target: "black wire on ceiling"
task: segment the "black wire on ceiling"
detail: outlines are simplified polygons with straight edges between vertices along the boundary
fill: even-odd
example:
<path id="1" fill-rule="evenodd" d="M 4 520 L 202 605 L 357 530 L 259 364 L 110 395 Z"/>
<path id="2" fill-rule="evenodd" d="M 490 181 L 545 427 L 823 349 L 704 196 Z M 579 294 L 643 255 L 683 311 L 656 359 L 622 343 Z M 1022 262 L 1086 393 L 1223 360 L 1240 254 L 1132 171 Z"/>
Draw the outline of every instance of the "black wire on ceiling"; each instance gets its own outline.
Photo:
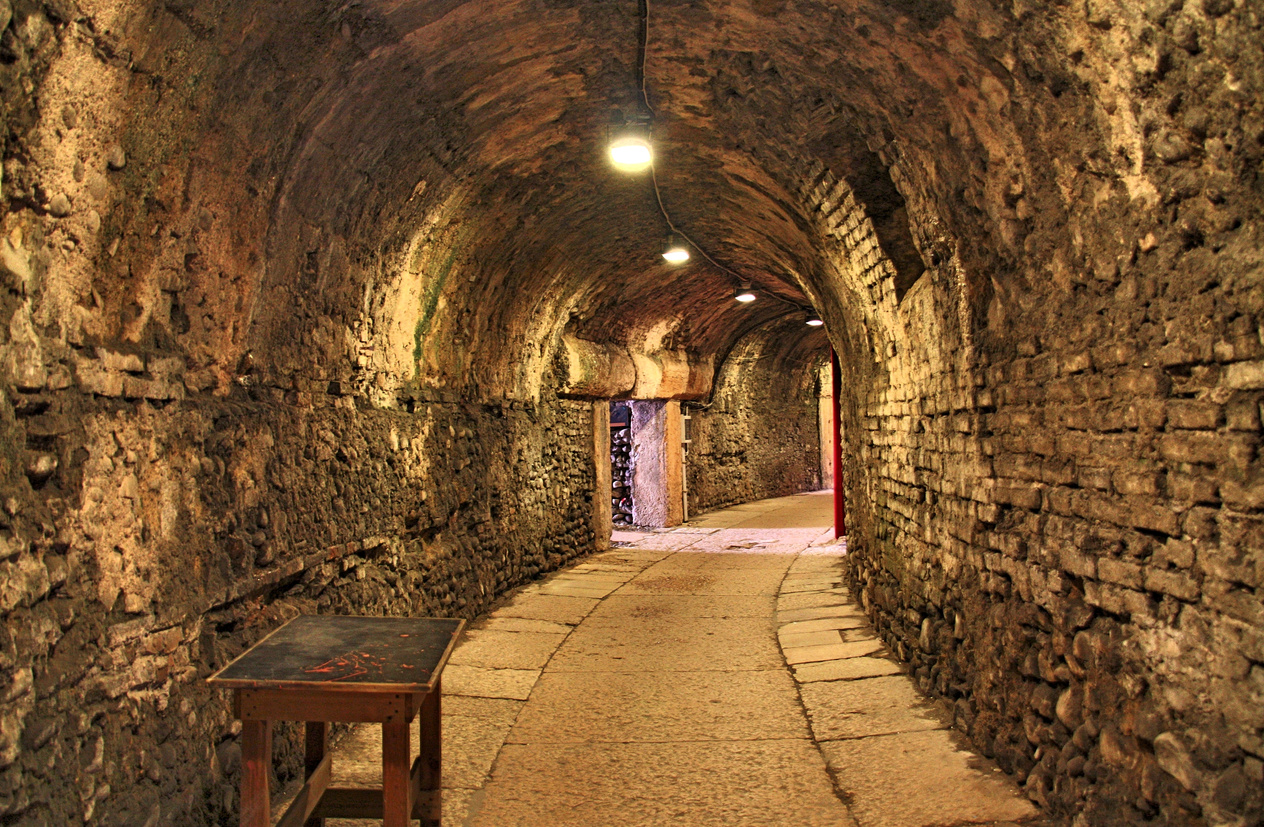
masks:
<path id="1" fill-rule="evenodd" d="M 646 60 L 648 37 L 649 19 L 648 0 L 638 0 L 638 5 L 640 16 L 638 35 L 638 47 L 637 78 L 643 104 L 646 111 L 653 115 L 654 111 L 649 102 L 646 87 Z"/>
<path id="2" fill-rule="evenodd" d="M 746 285 L 757 286 L 757 281 L 740 274 L 718 262 L 686 232 L 678 227 L 672 220 L 663 202 L 654 163 L 651 157 L 650 171 L 656 203 L 661 214 L 670 231 L 680 236 L 702 255 L 708 262 L 722 272 L 737 280 L 739 288 Z M 644 108 L 652 117 L 655 113 L 648 99 L 646 79 L 647 50 L 649 35 L 649 0 L 637 0 L 640 14 L 638 40 L 637 80 Z M 812 309 L 777 295 L 766 288 L 760 288 L 761 293 L 801 311 L 811 313 Z"/>

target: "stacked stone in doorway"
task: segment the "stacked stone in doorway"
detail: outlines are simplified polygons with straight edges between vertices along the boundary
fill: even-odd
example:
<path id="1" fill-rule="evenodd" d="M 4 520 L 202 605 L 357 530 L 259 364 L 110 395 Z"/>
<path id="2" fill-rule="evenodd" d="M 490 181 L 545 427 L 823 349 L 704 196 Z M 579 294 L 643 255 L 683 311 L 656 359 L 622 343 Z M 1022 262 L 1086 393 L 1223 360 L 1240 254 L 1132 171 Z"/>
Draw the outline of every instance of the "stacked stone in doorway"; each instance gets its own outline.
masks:
<path id="1" fill-rule="evenodd" d="M 611 434 L 612 490 L 612 512 L 613 522 L 617 525 L 631 525 L 633 502 L 631 484 L 631 443 L 630 430 L 627 426 L 613 428 Z"/>

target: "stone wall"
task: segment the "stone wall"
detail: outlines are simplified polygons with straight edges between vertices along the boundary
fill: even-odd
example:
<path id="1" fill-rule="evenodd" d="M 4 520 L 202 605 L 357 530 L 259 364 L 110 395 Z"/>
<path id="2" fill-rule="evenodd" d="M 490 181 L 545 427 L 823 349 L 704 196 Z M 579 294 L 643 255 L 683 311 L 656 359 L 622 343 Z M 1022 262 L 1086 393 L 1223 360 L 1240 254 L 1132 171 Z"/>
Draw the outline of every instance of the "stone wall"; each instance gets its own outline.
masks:
<path id="1" fill-rule="evenodd" d="M 719 372 L 713 397 L 706 406 L 685 406 L 683 410 L 690 415 L 687 463 L 689 508 L 691 514 L 735 504 L 821 488 L 818 408 L 816 383 L 820 340 L 797 318 L 789 326 L 776 325 L 777 333 L 789 332 L 792 345 L 783 353 L 784 341 L 773 347 L 763 335 L 755 334 L 731 353 Z"/>
<path id="2" fill-rule="evenodd" d="M 74 387 L 6 395 L 2 409 L 8 425 L 3 533 L 4 700 L 0 716 L 0 805 L 12 824 L 224 824 L 234 820 L 238 750 L 227 694 L 208 690 L 203 679 L 281 622 L 299 613 L 411 614 L 473 617 L 503 591 L 592 548 L 592 414 L 587 402 L 475 403 L 416 399 L 411 412 L 371 409 L 353 397 L 316 396 L 306 405 L 287 405 L 274 390 L 243 389 L 228 399 L 193 396 L 159 406 L 143 400 L 85 395 Z M 301 765 L 301 748 L 283 736 L 277 743 L 284 776 Z"/>
<path id="3" fill-rule="evenodd" d="M 433 202 L 412 199 L 428 182 L 389 175 L 401 208 L 374 211 L 359 166 L 294 150 L 302 110 L 329 65 L 353 65 L 362 54 L 346 41 L 358 19 L 326 24 L 313 9 L 247 4 L 5 2 L 0 2 L 0 86 L 6 117 L 0 259 L 0 711 L 0 821 L 13 825 L 96 824 L 112 827 L 235 824 L 239 749 L 226 693 L 208 691 L 204 678 L 285 620 L 300 613 L 435 614 L 472 617 L 505 590 L 594 548 L 596 477 L 593 403 L 556 398 L 548 332 L 518 330 L 503 339 L 531 343 L 532 359 L 486 363 L 475 377 L 464 340 L 498 309 L 485 305 L 478 323 L 448 317 L 442 290 L 457 255 L 428 234 L 456 243 L 441 225 L 453 178 L 436 169 L 432 151 L 409 175 L 431 174 Z M 281 776 L 293 775 L 302 759 L 291 727 L 276 739 Z M 216 38 L 230 32 L 253 34 L 225 49 Z M 360 201 L 355 209 L 335 205 L 330 190 Z"/>
<path id="4" fill-rule="evenodd" d="M 1222 314 L 1199 315 L 1202 332 L 1176 347 L 1103 334 L 1123 311 L 1111 292 L 1085 305 L 1066 305 L 1040 336 L 1018 338 L 1013 350 L 949 370 L 918 370 L 913 359 L 891 372 L 889 385 L 860 399 L 859 434 L 850 441 L 852 570 L 858 592 L 895 651 L 909 661 L 923 688 L 954 701 L 958 726 L 1007 770 L 1017 773 L 1034 800 L 1064 815 L 1084 811 L 1089 824 L 1172 823 L 1256 823 L 1261 816 L 1264 749 L 1264 638 L 1260 631 L 1264 569 L 1258 451 L 1264 370 L 1254 285 L 1231 274 L 1248 249 L 1234 243 L 1219 254 L 1170 250 L 1125 264 L 1118 289 L 1145 295 L 1149 313 L 1181 323 L 1204 278 L 1226 285 Z"/>
<path id="5" fill-rule="evenodd" d="M 1259 109 L 1234 103 L 1238 89 L 1214 66 L 1261 25 L 1257 14 L 1229 4 L 1176 4 L 1136 10 L 1089 3 L 1087 21 L 1072 12 L 1026 17 L 1058 42 L 1093 43 L 1128 26 L 1146 33 L 1166 62 L 1156 74 L 1139 65 L 1123 73 L 1133 96 L 1103 130 L 1118 140 L 1138 110 L 1147 122 L 1134 154 L 1116 154 L 1116 170 L 1101 176 L 1095 142 L 1070 125 L 1108 117 L 1095 107 L 1111 84 L 1092 57 L 1051 97 L 1041 88 L 1059 68 L 1028 65 L 1012 93 L 1027 111 L 1058 112 L 1022 134 L 1028 157 L 1082 157 L 1051 175 L 1037 165 L 1012 172 L 1007 190 L 967 197 L 979 210 L 974 219 L 995 229 L 988 244 L 962 230 L 934 237 L 968 210 L 914 172 L 924 162 L 891 145 L 880 151 L 906 194 L 931 267 L 902 297 L 863 209 L 822 170 L 804 191 L 838 245 L 839 277 L 862 297 L 833 338 L 844 356 L 846 456 L 852 583 L 880 630 L 927 690 L 953 702 L 958 726 L 1052 812 L 1086 825 L 1259 823 L 1264 817 L 1264 500 L 1259 452 L 1264 391 L 1264 241 L 1258 216 Z"/>

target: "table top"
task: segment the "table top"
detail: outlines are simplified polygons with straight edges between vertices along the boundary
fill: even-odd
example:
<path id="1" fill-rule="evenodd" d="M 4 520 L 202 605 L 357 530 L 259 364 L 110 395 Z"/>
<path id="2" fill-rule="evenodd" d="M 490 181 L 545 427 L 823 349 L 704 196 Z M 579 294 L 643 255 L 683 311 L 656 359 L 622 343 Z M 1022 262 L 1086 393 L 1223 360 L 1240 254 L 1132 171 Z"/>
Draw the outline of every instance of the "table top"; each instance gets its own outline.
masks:
<path id="1" fill-rule="evenodd" d="M 432 690 L 466 621 L 458 619 L 339 616 L 299 616 L 270 634 L 208 680 L 217 687 L 237 689 L 320 689 L 356 692 L 428 692 Z"/>

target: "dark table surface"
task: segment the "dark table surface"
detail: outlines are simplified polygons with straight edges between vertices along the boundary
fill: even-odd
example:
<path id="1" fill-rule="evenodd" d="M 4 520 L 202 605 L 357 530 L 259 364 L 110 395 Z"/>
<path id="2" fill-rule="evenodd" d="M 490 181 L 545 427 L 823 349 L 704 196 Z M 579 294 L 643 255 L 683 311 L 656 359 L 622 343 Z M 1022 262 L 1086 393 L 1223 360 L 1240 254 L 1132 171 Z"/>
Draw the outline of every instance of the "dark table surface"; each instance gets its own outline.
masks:
<path id="1" fill-rule="evenodd" d="M 383 691 L 430 692 L 465 623 L 458 619 L 361 617 L 357 616 L 301 616 L 280 627 L 208 680 L 221 688 L 250 689 L 274 688 L 337 689 L 345 691 Z"/>

